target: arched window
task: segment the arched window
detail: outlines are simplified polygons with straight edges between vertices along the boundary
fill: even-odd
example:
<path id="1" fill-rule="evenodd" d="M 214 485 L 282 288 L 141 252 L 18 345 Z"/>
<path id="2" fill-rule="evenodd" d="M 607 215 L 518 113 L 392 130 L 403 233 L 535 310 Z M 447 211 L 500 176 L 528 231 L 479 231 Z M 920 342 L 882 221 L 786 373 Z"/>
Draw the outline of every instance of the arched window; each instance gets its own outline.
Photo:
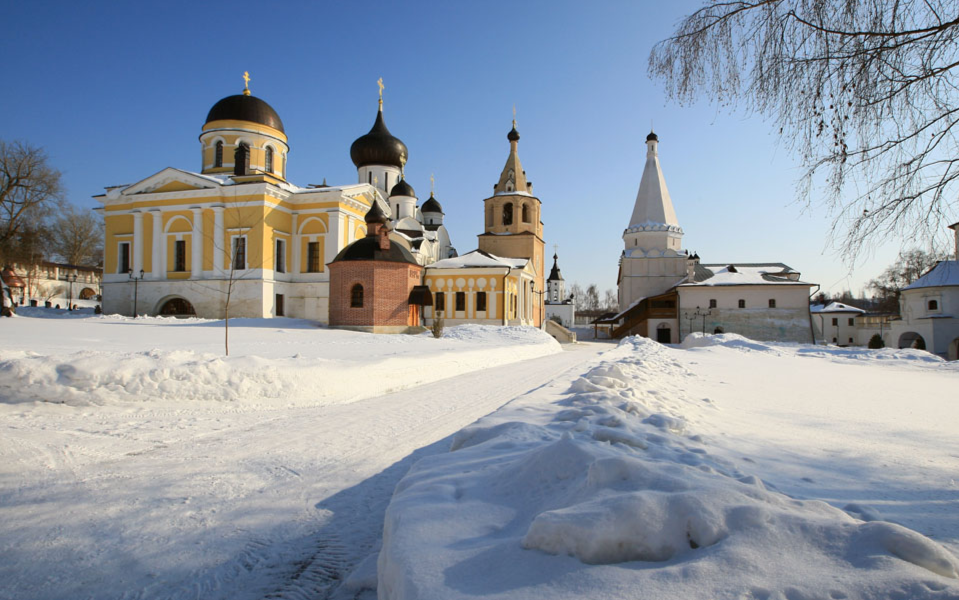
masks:
<path id="1" fill-rule="evenodd" d="M 933 311 L 938 310 L 938 304 L 937 300 L 929 300 L 928 303 L 928 310 Z"/>
<path id="2" fill-rule="evenodd" d="M 513 221 L 513 203 L 506 203 L 503 208 L 503 225 L 512 225 Z"/>
<path id="3" fill-rule="evenodd" d="M 528 205 L 527 204 L 523 204 L 522 209 L 522 221 L 525 223 L 529 223 L 530 221 Z"/>
<path id="4" fill-rule="evenodd" d="M 351 291 L 351 308 L 362 308 L 363 306 L 364 298 L 363 294 L 364 294 L 363 286 L 360 284 L 355 284 Z"/>
<path id="5" fill-rule="evenodd" d="M 223 167 L 223 141 L 217 141 L 215 145 L 214 167 Z"/>
<path id="6" fill-rule="evenodd" d="M 741 308 L 745 308 L 745 301 L 744 299 L 740 299 L 738 302 L 738 307 Z"/>
<path id="7" fill-rule="evenodd" d="M 266 149 L 265 158 L 265 170 L 270 173 L 274 172 L 274 153 L 273 148 L 268 146 Z"/>

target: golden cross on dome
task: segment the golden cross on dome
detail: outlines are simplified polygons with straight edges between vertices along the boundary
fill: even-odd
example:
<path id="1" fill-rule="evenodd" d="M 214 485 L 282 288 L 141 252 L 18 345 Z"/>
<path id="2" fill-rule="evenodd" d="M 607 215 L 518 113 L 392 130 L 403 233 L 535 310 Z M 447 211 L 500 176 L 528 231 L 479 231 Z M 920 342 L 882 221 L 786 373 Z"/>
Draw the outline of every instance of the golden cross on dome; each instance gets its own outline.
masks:
<path id="1" fill-rule="evenodd" d="M 513 122 L 513 128 L 517 127 L 516 126 L 516 107 L 514 102 L 513 109 L 513 119 L 512 124 Z"/>
<path id="2" fill-rule="evenodd" d="M 434 193 L 435 183 L 435 179 L 433 174 L 431 173 L 430 181 L 431 183 L 431 195 L 432 197 Z"/>
<path id="3" fill-rule="evenodd" d="M 249 95 L 251 94 L 249 88 L 249 83 L 251 79 L 249 75 L 248 71 L 244 71 L 243 77 L 245 84 L 244 95 Z"/>

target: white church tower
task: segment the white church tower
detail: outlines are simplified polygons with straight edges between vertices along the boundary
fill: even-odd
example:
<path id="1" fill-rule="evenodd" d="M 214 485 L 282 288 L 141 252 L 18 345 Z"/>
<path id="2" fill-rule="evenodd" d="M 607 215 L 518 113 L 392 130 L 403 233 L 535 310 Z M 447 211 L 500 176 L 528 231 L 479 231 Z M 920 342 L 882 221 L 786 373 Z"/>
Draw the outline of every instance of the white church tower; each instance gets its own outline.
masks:
<path id="1" fill-rule="evenodd" d="M 647 150 L 645 165 L 629 224 L 623 234 L 625 246 L 621 261 L 619 280 L 619 298 L 620 310 L 624 310 L 643 298 L 662 294 L 683 280 L 687 274 L 687 253 L 681 249 L 683 230 L 679 225 L 661 169 L 658 154 L 658 136 L 651 132 L 646 139 Z"/>

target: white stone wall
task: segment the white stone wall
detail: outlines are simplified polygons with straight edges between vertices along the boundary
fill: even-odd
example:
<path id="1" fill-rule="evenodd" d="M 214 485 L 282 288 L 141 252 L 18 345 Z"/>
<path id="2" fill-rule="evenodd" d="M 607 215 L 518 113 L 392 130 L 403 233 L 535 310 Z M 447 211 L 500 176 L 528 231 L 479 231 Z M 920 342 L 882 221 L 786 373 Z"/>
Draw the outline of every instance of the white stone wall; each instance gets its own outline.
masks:
<path id="1" fill-rule="evenodd" d="M 172 298 L 179 297 L 191 303 L 198 317 L 217 319 L 225 317 L 226 296 L 229 285 L 228 280 L 208 280 L 156 281 L 144 280 L 135 285 L 133 281 L 104 284 L 103 309 L 105 314 L 133 315 L 135 294 L 138 315 L 156 315 L 164 303 Z M 230 297 L 230 314 L 234 317 L 262 317 L 269 318 L 275 316 L 276 294 L 284 294 L 284 316 L 328 322 L 329 282 L 289 283 L 258 279 L 235 280 Z"/>
<path id="2" fill-rule="evenodd" d="M 959 287 L 953 286 L 924 288 L 903 291 L 900 302 L 902 320 L 893 322 L 893 330 L 891 334 L 890 346 L 899 348 L 901 335 L 911 332 L 917 333 L 923 337 L 927 350 L 947 359 L 956 360 L 955 354 L 959 349 L 959 317 Z M 929 301 L 936 301 L 937 309 L 929 309 Z"/>
<path id="3" fill-rule="evenodd" d="M 826 312 L 822 313 L 812 313 L 812 318 L 816 333 L 817 342 L 824 342 L 828 344 L 836 344 L 842 346 L 863 345 L 861 341 L 862 330 L 856 325 L 856 317 L 861 313 L 847 312 Z M 875 332 L 879 332 L 877 327 Z"/>
<path id="4" fill-rule="evenodd" d="M 546 319 L 550 319 L 554 316 L 560 317 L 560 323 L 563 327 L 570 328 L 574 326 L 575 307 L 571 302 L 570 304 L 545 304 L 545 311 Z"/>

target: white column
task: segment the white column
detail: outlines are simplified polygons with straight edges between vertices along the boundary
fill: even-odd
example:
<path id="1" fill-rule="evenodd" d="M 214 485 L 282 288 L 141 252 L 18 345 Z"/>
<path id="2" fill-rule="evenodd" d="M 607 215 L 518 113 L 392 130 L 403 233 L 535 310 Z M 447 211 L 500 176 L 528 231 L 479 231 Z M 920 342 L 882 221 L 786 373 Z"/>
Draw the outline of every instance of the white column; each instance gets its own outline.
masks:
<path id="1" fill-rule="evenodd" d="M 291 249 L 292 255 L 291 269 L 294 277 L 300 273 L 301 238 L 298 232 L 298 213 L 294 212 L 292 215 Z"/>
<path id="2" fill-rule="evenodd" d="M 473 313 L 474 303 L 474 297 L 475 293 L 472 287 L 467 287 L 466 310 L 464 317 L 469 319 Z"/>
<path id="3" fill-rule="evenodd" d="M 227 251 L 224 247 L 224 206 L 213 206 L 214 216 L 213 267 L 216 276 L 222 276 L 224 269 L 224 256 Z"/>
<path id="4" fill-rule="evenodd" d="M 134 220 L 133 253 L 133 261 L 132 270 L 139 277 L 139 272 L 143 267 L 143 213 L 136 209 L 133 213 Z"/>
<path id="5" fill-rule="evenodd" d="M 326 236 L 324 252 L 324 260 L 329 261 L 334 259 L 340 248 L 340 243 L 346 223 L 346 216 L 342 214 L 338 209 L 336 211 L 328 213 L 328 218 L 329 230 Z"/>
<path id="6" fill-rule="evenodd" d="M 153 223 L 152 229 L 153 233 L 151 260 L 151 278 L 159 280 L 162 276 L 161 264 L 162 232 L 162 218 L 160 210 L 156 209 L 150 211 Z"/>
<path id="7" fill-rule="evenodd" d="M 193 217 L 193 224 L 191 246 L 192 244 L 191 259 L 191 279 L 197 279 L 202 277 L 203 246 L 204 246 L 202 222 L 202 209 L 198 207 L 192 207 Z"/>

